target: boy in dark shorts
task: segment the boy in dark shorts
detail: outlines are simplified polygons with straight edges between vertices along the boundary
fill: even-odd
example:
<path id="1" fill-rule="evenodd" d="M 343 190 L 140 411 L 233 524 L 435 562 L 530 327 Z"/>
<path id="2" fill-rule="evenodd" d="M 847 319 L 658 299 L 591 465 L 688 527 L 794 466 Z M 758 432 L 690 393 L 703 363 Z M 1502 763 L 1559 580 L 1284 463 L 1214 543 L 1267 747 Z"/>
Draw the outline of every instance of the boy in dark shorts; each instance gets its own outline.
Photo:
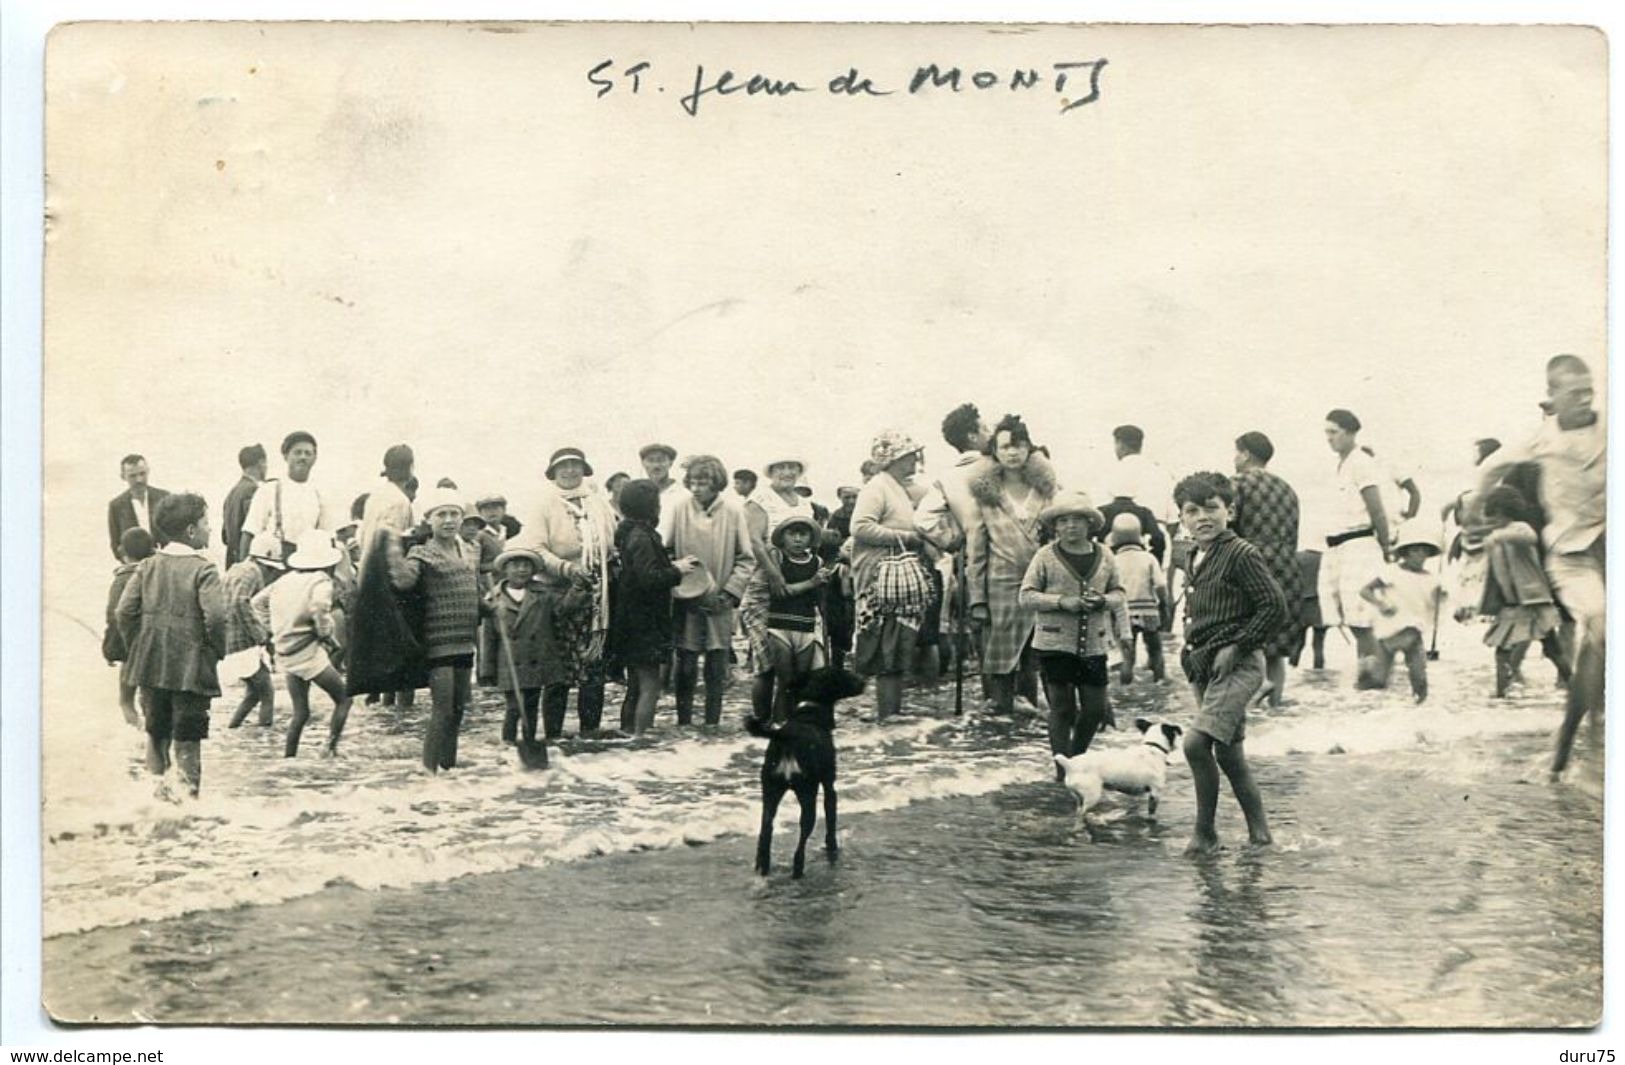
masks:
<path id="1" fill-rule="evenodd" d="M 1229 530 L 1235 493 L 1228 477 L 1211 471 L 1188 475 L 1174 489 L 1182 526 L 1197 543 L 1185 597 L 1186 626 L 1181 661 L 1200 707 L 1182 746 L 1192 773 L 1197 803 L 1196 825 L 1186 855 L 1209 853 L 1218 847 L 1215 820 L 1221 769 L 1229 781 L 1245 816 L 1251 843 L 1262 846 L 1272 843 L 1261 799 L 1244 755 L 1245 713 L 1265 681 L 1263 646 L 1283 625 L 1288 614 L 1284 594 L 1258 549 Z"/>
<path id="2" fill-rule="evenodd" d="M 114 614 L 128 653 L 124 668 L 125 681 L 140 688 L 148 737 L 147 767 L 160 781 L 157 791 L 162 798 L 175 798 L 164 778 L 173 760 L 185 789 L 194 799 L 199 793 L 201 778 L 201 741 L 209 735 L 209 703 L 220 694 L 216 667 L 224 648 L 225 604 L 218 569 L 201 553 L 211 540 L 205 500 L 193 493 L 175 493 L 161 500 L 152 519 L 163 546 L 139 565 L 127 584 Z"/>

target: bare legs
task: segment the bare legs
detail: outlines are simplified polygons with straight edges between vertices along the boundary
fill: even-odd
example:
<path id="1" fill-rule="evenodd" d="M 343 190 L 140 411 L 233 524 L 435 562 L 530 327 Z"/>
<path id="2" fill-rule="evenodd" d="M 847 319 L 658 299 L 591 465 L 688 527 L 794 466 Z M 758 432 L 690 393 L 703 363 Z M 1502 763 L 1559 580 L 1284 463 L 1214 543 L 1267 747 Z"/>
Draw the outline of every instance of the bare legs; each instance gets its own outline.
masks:
<path id="1" fill-rule="evenodd" d="M 1266 693 L 1269 705 L 1273 708 L 1282 706 L 1286 674 L 1286 657 L 1273 655 L 1266 658 Z"/>
<path id="2" fill-rule="evenodd" d="M 316 677 L 308 680 L 290 674 L 286 679 L 293 711 L 285 743 L 285 757 L 296 757 L 303 730 L 310 717 L 309 690 L 312 684 L 318 686 L 333 700 L 334 706 L 330 719 L 329 738 L 325 753 L 334 754 L 346 721 L 351 700 L 346 693 L 343 679 L 331 665 Z"/>
<path id="3" fill-rule="evenodd" d="M 1231 744 L 1220 743 L 1204 733 L 1193 729 L 1184 737 L 1183 750 L 1192 774 L 1197 800 L 1196 824 L 1186 855 L 1209 853 L 1219 845 L 1215 824 L 1220 771 L 1228 778 L 1233 792 L 1246 818 L 1250 842 L 1260 846 L 1272 843 L 1261 797 L 1246 760 L 1242 740 Z"/>
<path id="4" fill-rule="evenodd" d="M 262 726 L 270 726 L 273 720 L 274 704 L 274 688 L 269 670 L 262 664 L 253 675 L 245 680 L 246 691 L 243 699 L 234 713 L 229 723 L 229 728 L 239 728 L 257 704 L 260 708 L 258 724 Z"/>

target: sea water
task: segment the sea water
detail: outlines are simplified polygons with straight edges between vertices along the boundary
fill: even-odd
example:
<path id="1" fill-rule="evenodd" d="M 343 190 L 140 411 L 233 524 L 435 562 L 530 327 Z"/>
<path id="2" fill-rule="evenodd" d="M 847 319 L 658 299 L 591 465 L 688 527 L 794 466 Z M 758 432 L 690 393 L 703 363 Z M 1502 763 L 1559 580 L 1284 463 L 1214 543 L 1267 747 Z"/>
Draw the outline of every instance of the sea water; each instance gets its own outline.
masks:
<path id="1" fill-rule="evenodd" d="M 1190 775 L 1176 754 L 1156 820 L 1139 800 L 1111 794 L 1084 825 L 1053 775 L 1041 719 L 990 717 L 967 684 L 967 714 L 955 717 L 950 686 L 911 693 L 912 719 L 876 724 L 869 694 L 841 706 L 840 861 L 827 863 L 816 832 L 804 881 L 788 878 L 796 814 L 793 798 L 780 807 L 772 878 L 752 875 L 762 742 L 743 734 L 744 678 L 731 689 L 723 728 L 709 735 L 667 724 L 634 743 L 554 748 L 550 770 L 527 772 L 500 739 L 501 701 L 482 695 L 465 721 L 458 769 L 432 777 L 417 768 L 428 693 L 410 711 L 355 705 L 338 759 L 321 758 L 326 703 L 320 696 L 299 758 L 280 757 L 286 693 L 273 728 L 224 728 L 233 697 L 218 701 L 199 801 L 161 802 L 140 767 L 141 739 L 108 698 L 74 722 L 48 722 L 44 830 L 45 999 L 54 1016 L 72 1020 L 467 1024 L 1369 1025 L 1536 1026 L 1589 1024 L 1601 1007 L 1601 787 L 1594 751 L 1565 783 L 1548 784 L 1543 767 L 1561 703 L 1544 662 L 1527 664 L 1528 684 L 1510 700 L 1492 700 L 1488 649 L 1458 638 L 1432 666 L 1432 698 L 1419 708 L 1404 689 L 1354 693 L 1343 670 L 1291 672 L 1290 706 L 1253 714 L 1247 742 L 1277 843 L 1253 850 L 1226 788 L 1218 822 L 1227 850 L 1205 861 L 1181 857 L 1193 820 Z M 1141 681 L 1112 689 L 1119 726 L 1096 742 L 1134 744 L 1137 714 L 1188 722 L 1195 708 L 1186 689 Z"/>

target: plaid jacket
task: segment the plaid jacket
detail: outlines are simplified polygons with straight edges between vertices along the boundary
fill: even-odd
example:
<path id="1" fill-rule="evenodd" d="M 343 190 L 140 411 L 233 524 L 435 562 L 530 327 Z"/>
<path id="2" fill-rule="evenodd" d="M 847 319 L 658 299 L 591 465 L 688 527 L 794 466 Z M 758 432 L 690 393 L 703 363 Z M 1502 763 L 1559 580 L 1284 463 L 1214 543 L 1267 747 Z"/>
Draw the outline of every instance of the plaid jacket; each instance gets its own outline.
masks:
<path id="1" fill-rule="evenodd" d="M 1295 605 L 1301 595 L 1301 576 L 1297 558 L 1299 531 L 1299 501 L 1293 489 L 1280 477 L 1261 469 L 1249 469 L 1234 477 L 1236 492 L 1235 514 L 1231 527 L 1236 534 L 1258 548 L 1271 574 L 1280 586 L 1288 602 Z M 1300 626 L 1294 609 L 1279 630 L 1268 639 L 1263 648 L 1267 656 L 1289 655 L 1296 644 Z"/>

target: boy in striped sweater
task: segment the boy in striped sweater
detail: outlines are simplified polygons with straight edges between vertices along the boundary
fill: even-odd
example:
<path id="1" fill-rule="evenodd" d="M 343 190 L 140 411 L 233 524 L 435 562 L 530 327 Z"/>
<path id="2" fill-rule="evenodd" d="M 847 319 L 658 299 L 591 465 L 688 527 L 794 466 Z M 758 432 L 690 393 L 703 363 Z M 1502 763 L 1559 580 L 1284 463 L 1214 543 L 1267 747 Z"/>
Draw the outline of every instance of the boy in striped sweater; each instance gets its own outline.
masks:
<path id="1" fill-rule="evenodd" d="M 1260 795 L 1244 754 L 1245 716 L 1249 704 L 1265 682 L 1263 646 L 1287 619 L 1285 596 L 1258 549 L 1229 529 L 1235 495 L 1229 477 L 1211 471 L 1189 475 L 1174 488 L 1181 529 L 1189 531 L 1197 544 L 1185 597 L 1186 621 L 1182 665 L 1200 707 L 1184 741 L 1184 752 L 1192 773 L 1197 802 L 1196 825 L 1186 855 L 1206 854 L 1219 848 L 1215 822 L 1220 770 L 1228 779 L 1245 816 L 1251 843 L 1261 846 L 1272 843 Z"/>

